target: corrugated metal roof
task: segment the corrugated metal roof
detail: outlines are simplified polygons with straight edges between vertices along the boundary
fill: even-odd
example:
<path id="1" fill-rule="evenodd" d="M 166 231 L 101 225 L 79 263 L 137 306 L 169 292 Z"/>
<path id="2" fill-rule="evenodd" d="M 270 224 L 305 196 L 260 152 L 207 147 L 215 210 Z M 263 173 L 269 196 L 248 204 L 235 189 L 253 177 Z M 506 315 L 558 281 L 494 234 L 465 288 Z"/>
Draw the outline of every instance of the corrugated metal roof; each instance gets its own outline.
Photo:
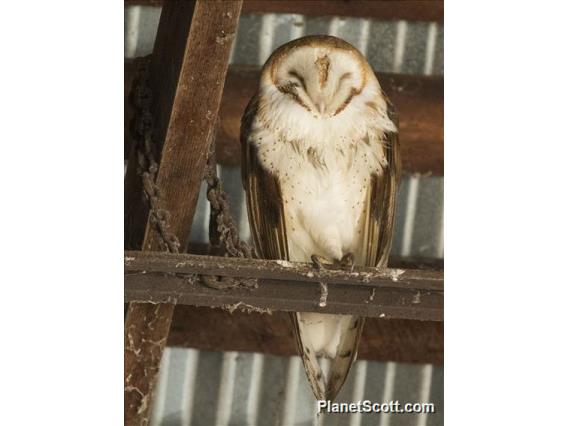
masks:
<path id="1" fill-rule="evenodd" d="M 182 425 L 346 425 L 443 425 L 443 366 L 357 361 L 337 400 L 346 401 L 365 399 L 378 402 L 398 399 L 402 402 L 434 402 L 437 414 L 378 415 L 374 414 L 316 416 L 314 399 L 306 381 L 299 357 L 279 357 L 255 353 L 211 352 L 179 348 L 167 348 L 163 359 L 151 425 L 175 426 Z M 437 23 L 394 21 L 385 22 L 366 19 L 330 17 L 308 17 L 292 14 L 270 14 L 262 15 L 244 14 L 240 19 L 237 37 L 229 62 L 236 64 L 261 65 L 275 48 L 291 39 L 310 34 L 330 34 L 343 38 L 358 47 L 367 57 L 375 70 L 408 74 L 443 75 L 443 26 Z M 443 258 L 443 177 L 410 176 L 403 178 L 400 188 L 392 255 Z M 125 11 L 125 57 L 130 58 L 146 55 L 152 51 L 160 13 L 157 7 L 130 6 Z M 237 219 L 241 237 L 250 238 L 240 171 L 237 167 L 219 167 L 219 174 L 230 198 L 232 211 Z M 206 200 L 203 186 L 190 238 L 191 242 L 208 242 L 209 205 Z"/>
<path id="2" fill-rule="evenodd" d="M 409 74 L 443 75 L 443 27 L 440 23 L 395 21 L 382 21 L 359 18 L 331 17 L 310 17 L 294 14 L 243 14 L 240 19 L 237 31 L 237 39 L 232 52 L 230 63 L 252 65 L 262 65 L 274 49 L 287 42 L 304 35 L 325 34 L 338 36 L 353 44 L 365 54 L 375 71 Z M 125 11 L 125 57 L 130 58 L 151 54 L 159 20 L 160 7 L 130 6 Z"/>
<path id="3" fill-rule="evenodd" d="M 299 356 L 282 357 L 253 353 L 225 352 L 211 352 L 177 348 L 167 348 L 164 354 L 156 399 L 153 412 L 152 424 L 164 426 L 192 425 L 196 426 L 251 425 L 306 425 L 323 424 L 327 426 L 340 425 L 443 425 L 443 368 L 426 364 L 409 364 L 357 361 L 336 402 L 349 402 L 367 399 L 374 402 L 398 400 L 402 403 L 411 402 L 433 402 L 438 413 L 432 414 L 404 414 L 388 415 L 370 414 L 348 415 L 344 414 L 316 415 L 316 404 L 304 374 Z"/>

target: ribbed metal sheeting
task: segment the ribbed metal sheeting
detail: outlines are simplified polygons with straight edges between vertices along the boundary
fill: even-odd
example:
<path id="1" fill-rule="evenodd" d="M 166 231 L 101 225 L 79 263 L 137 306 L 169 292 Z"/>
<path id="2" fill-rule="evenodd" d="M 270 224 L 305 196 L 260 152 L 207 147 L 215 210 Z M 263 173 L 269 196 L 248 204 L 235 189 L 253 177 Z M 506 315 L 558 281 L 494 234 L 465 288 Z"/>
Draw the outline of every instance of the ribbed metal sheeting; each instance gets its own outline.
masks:
<path id="1" fill-rule="evenodd" d="M 436 414 L 334 414 L 317 416 L 315 400 L 306 380 L 299 357 L 280 357 L 254 353 L 224 352 L 209 352 L 190 349 L 168 348 L 165 352 L 153 412 L 152 425 L 171 426 L 191 425 L 196 426 L 292 425 L 375 426 L 443 425 L 443 368 L 433 365 L 370 362 L 361 360 L 356 362 L 336 402 L 349 402 L 363 400 L 382 402 L 397 400 L 402 404 L 409 402 L 430 402 L 435 405 Z"/>
<path id="2" fill-rule="evenodd" d="M 379 425 L 430 426 L 443 424 L 443 367 L 428 365 L 357 361 L 338 400 L 347 402 L 368 399 L 374 402 L 434 402 L 436 414 L 379 415 L 375 414 L 315 416 L 315 399 L 310 392 L 299 357 L 279 357 L 255 353 L 213 352 L 167 347 L 163 359 L 151 425 L 155 426 L 290 425 Z M 275 48 L 288 41 L 308 34 L 330 34 L 343 38 L 358 47 L 377 71 L 425 75 L 443 75 L 443 27 L 440 23 L 393 21 L 385 22 L 367 19 L 330 17 L 308 17 L 292 14 L 244 14 L 240 19 L 236 43 L 231 53 L 231 63 L 245 65 L 261 65 Z M 443 177 L 408 176 L 402 179 L 398 200 L 397 217 L 392 255 L 443 258 Z M 159 7 L 130 6 L 125 10 L 125 57 L 130 58 L 146 55 L 152 51 L 160 13 Z M 219 166 L 218 171 L 230 198 L 232 211 L 238 221 L 241 236 L 248 239 L 250 235 L 239 168 Z M 190 240 L 194 242 L 207 242 L 209 209 L 202 187 Z"/>
<path id="3" fill-rule="evenodd" d="M 237 34 L 237 39 L 232 52 L 231 63 L 245 65 L 262 65 L 274 49 L 291 40 L 305 35 L 326 34 L 338 36 L 355 45 L 368 59 L 375 71 L 425 75 L 443 75 L 443 27 L 440 23 L 396 21 L 381 21 L 359 18 L 329 17 L 310 17 L 294 14 L 243 14 L 240 19 Z M 133 6 L 127 8 L 125 14 L 125 56 L 129 58 L 145 55 L 151 53 L 159 19 L 160 8 L 152 7 Z"/>

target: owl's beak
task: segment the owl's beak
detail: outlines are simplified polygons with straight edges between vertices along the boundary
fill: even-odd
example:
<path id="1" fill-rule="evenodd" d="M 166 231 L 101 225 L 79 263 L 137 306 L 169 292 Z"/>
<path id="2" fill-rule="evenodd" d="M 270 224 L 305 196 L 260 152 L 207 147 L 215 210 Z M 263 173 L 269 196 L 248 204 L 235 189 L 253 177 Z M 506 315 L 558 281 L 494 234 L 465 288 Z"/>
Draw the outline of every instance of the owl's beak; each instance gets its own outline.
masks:
<path id="1" fill-rule="evenodd" d="M 315 108 L 321 118 L 326 116 L 327 109 L 327 105 L 326 98 L 324 94 L 320 92 L 317 92 L 311 96 L 311 99 Z"/>
<path id="2" fill-rule="evenodd" d="M 314 104 L 316 108 L 320 115 L 322 115 L 324 114 L 326 109 L 326 105 L 324 97 L 322 95 L 318 94 L 314 99 Z"/>

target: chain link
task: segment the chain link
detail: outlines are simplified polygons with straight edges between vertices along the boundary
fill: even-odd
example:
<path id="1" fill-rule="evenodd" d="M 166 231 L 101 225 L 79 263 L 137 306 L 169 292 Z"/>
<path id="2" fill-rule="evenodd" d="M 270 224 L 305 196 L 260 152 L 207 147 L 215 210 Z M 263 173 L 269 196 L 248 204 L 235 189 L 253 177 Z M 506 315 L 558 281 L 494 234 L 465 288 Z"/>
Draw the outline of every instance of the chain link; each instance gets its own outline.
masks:
<path id="1" fill-rule="evenodd" d="M 207 184 L 207 198 L 210 203 L 211 211 L 211 218 L 214 222 L 213 224 L 215 235 L 219 240 L 227 254 L 232 257 L 251 258 L 255 258 L 256 256 L 253 248 L 240 239 L 235 221 L 230 212 L 228 197 L 226 193 L 222 188 L 220 179 L 218 178 L 214 152 L 214 143 L 211 143 L 205 171 L 204 178 Z"/>
<path id="2" fill-rule="evenodd" d="M 143 58 L 138 61 L 137 78 L 134 84 L 134 104 L 136 111 L 134 122 L 134 132 L 133 138 L 136 144 L 138 164 L 137 170 L 142 179 L 144 192 L 150 206 L 150 223 L 154 228 L 159 236 L 162 244 L 170 253 L 179 253 L 180 243 L 176 235 L 168 230 L 168 222 L 171 216 L 167 210 L 160 206 L 160 190 L 156 182 L 159 166 L 156 159 L 152 137 L 154 121 L 151 110 L 152 100 L 152 94 L 150 86 L 149 58 Z"/>
<path id="3" fill-rule="evenodd" d="M 156 182 L 159 166 L 156 160 L 155 147 L 152 137 L 154 122 L 151 110 L 152 102 L 152 94 L 150 86 L 150 66 L 149 57 L 138 59 L 137 76 L 133 89 L 133 101 L 136 111 L 134 122 L 133 137 L 137 152 L 137 172 L 142 178 L 144 194 L 150 205 L 150 222 L 156 231 L 164 248 L 171 253 L 179 253 L 180 243 L 176 235 L 168 230 L 168 222 L 171 216 L 169 211 L 160 206 L 160 189 Z M 222 188 L 220 180 L 217 175 L 214 151 L 214 141 L 211 142 L 203 178 L 207 185 L 207 198 L 211 207 L 211 226 L 216 244 L 221 244 L 225 254 L 231 257 L 252 258 L 256 257 L 254 249 L 244 241 L 240 239 L 235 221 L 230 212 L 228 197 L 226 193 Z M 233 279 L 226 277 L 221 278 L 208 276 L 202 276 L 201 281 L 208 286 L 220 290 L 227 289 L 239 286 L 251 288 L 258 286 L 256 280 Z"/>

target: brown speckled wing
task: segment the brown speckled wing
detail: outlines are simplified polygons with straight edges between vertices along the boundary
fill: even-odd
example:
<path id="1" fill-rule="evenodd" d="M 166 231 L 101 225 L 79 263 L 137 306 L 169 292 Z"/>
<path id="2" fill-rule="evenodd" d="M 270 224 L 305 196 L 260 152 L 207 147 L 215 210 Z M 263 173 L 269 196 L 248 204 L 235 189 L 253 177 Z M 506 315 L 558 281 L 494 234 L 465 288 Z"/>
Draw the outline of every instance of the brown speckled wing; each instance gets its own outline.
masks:
<path id="1" fill-rule="evenodd" d="M 268 259 L 278 259 L 289 260 L 285 221 L 281 193 L 277 177 L 263 169 L 259 163 L 255 147 L 248 142 L 251 127 L 258 109 L 258 97 L 254 96 L 247 106 L 241 122 L 242 172 L 243 185 L 246 193 L 247 208 L 252 237 L 256 251 L 261 258 Z"/>
<path id="2" fill-rule="evenodd" d="M 368 202 L 366 228 L 367 242 L 365 264 L 369 266 L 386 267 L 391 248 L 394 229 L 394 225 L 397 189 L 400 177 L 400 161 L 398 133 L 388 133 L 385 136 L 383 147 L 386 156 L 387 164 L 381 176 L 373 175 L 371 179 L 371 183 L 368 194 Z M 388 106 L 388 115 L 398 128 L 398 118 L 393 106 L 385 95 Z"/>

